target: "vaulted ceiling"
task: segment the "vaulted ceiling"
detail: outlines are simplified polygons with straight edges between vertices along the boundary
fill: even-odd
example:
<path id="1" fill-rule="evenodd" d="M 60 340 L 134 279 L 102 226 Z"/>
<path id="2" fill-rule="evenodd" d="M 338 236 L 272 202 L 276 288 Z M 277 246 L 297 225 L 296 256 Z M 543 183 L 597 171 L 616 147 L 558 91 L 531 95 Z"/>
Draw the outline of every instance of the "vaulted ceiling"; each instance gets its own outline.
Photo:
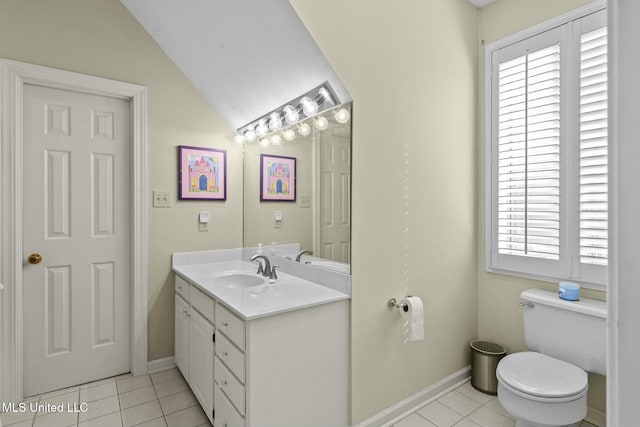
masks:
<path id="1" fill-rule="evenodd" d="M 331 86 L 341 103 L 351 101 L 350 96 L 291 5 L 288 0 L 190 0 L 186 2 L 171 0 L 120 0 L 216 110 L 233 128 L 237 129 L 327 81 Z"/>

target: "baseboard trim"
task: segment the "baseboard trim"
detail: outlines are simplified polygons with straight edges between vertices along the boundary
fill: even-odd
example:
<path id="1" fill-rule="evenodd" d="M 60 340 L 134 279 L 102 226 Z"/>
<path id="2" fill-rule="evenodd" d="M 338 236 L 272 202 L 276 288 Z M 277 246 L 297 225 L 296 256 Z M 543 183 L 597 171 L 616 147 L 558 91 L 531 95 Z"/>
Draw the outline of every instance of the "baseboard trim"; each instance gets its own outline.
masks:
<path id="1" fill-rule="evenodd" d="M 401 401 L 367 419 L 355 425 L 354 427 L 386 427 L 401 419 L 425 405 L 435 400 L 446 393 L 454 389 L 469 379 L 471 367 L 467 366 L 434 383 Z"/>
<path id="2" fill-rule="evenodd" d="M 606 413 L 590 407 L 587 407 L 587 415 L 585 419 L 586 421 L 599 427 L 606 427 Z"/>
<path id="3" fill-rule="evenodd" d="M 175 360 L 174 362 L 174 357 L 165 357 L 167 358 L 158 359 L 151 361 L 147 361 L 147 374 L 151 374 L 176 367 Z"/>

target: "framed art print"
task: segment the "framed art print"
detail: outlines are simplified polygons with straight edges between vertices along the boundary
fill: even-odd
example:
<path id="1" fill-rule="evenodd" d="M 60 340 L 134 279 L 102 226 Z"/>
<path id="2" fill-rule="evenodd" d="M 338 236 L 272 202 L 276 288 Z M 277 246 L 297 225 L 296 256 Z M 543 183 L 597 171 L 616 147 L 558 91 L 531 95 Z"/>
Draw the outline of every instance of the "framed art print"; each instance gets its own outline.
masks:
<path id="1" fill-rule="evenodd" d="M 226 200 L 226 150 L 207 148 L 184 146 L 179 146 L 179 200 Z"/>
<path id="2" fill-rule="evenodd" d="M 260 154 L 260 201 L 296 201 L 296 158 L 290 157 Z"/>

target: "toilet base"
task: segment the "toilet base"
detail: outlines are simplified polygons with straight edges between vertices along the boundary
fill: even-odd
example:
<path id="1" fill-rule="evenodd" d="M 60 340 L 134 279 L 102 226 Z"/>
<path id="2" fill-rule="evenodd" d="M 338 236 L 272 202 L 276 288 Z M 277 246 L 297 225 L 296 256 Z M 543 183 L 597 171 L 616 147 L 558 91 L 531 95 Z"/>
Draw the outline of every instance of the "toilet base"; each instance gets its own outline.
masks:
<path id="1" fill-rule="evenodd" d="M 559 426 L 553 426 L 546 424 L 540 424 L 532 423 L 522 420 L 516 420 L 516 422 L 515 427 L 578 427 L 580 423 L 575 423 Z"/>

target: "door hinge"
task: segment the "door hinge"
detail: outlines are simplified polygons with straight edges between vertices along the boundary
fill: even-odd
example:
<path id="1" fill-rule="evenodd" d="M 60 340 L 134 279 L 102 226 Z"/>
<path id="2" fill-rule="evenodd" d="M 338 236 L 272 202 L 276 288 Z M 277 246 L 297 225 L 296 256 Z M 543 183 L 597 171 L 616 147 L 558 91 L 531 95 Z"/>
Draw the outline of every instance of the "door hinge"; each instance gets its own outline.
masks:
<path id="1" fill-rule="evenodd" d="M 212 342 L 216 343 L 215 342 L 215 331 L 212 335 Z"/>
<path id="2" fill-rule="evenodd" d="M 215 419 L 215 409 L 212 409 L 212 419 L 216 420 Z"/>

